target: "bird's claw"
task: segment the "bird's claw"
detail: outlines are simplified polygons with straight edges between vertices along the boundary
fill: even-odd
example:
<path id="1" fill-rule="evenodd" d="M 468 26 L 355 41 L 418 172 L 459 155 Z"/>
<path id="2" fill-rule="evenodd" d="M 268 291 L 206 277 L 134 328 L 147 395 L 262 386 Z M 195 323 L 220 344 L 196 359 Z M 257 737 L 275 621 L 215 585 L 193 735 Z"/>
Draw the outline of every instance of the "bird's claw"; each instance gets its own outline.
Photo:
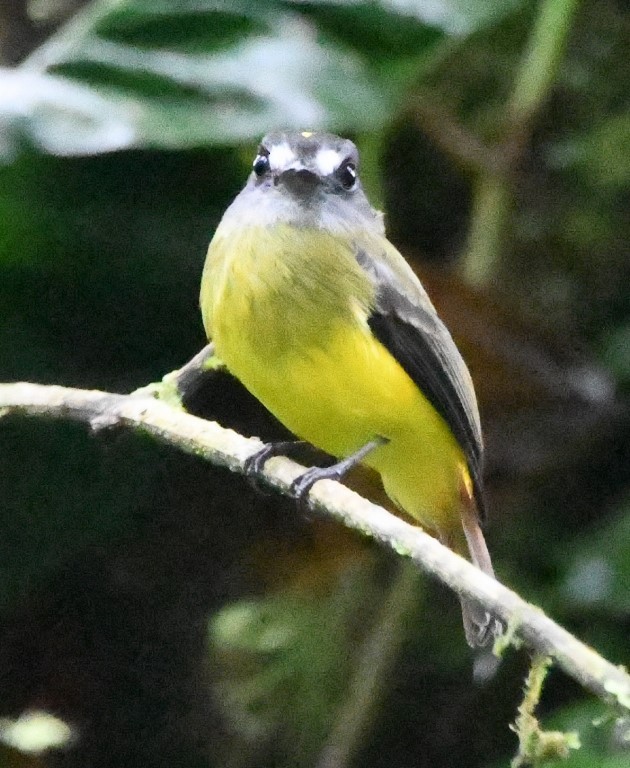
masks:
<path id="1" fill-rule="evenodd" d="M 268 459 L 274 455 L 275 451 L 275 447 L 273 443 L 265 445 L 259 450 L 247 458 L 244 463 L 244 474 L 248 483 L 255 491 L 264 495 L 269 495 L 269 492 L 260 476 Z"/>
<path id="2" fill-rule="evenodd" d="M 265 444 L 262 448 L 247 458 L 244 463 L 244 474 L 248 482 L 253 489 L 265 495 L 270 495 L 261 476 L 267 461 L 272 457 L 290 452 L 298 446 L 304 445 L 302 441 L 280 441 Z"/>
<path id="3" fill-rule="evenodd" d="M 265 444 L 262 448 L 247 458 L 244 463 L 244 472 L 246 476 L 250 478 L 254 475 L 260 473 L 264 468 L 266 461 L 274 455 L 274 444 Z"/>
<path id="4" fill-rule="evenodd" d="M 327 468 L 323 468 L 315 467 L 311 468 L 299 476 L 291 483 L 290 490 L 291 495 L 296 501 L 299 509 L 303 512 L 308 512 L 310 507 L 310 502 L 309 495 L 312 488 L 318 481 L 323 479 L 340 480 L 342 476 L 341 472 L 336 470 L 334 466 Z"/>

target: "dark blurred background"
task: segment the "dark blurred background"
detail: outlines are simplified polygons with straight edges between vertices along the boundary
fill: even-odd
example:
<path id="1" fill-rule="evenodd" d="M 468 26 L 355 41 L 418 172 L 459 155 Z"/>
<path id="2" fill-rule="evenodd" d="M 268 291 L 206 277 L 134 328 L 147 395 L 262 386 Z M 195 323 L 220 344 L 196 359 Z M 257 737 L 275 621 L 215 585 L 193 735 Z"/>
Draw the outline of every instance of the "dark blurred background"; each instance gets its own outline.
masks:
<path id="1" fill-rule="evenodd" d="M 354 138 L 362 152 L 362 175 L 371 199 L 386 211 L 390 236 L 414 265 L 465 355 L 478 390 L 486 436 L 490 518 L 487 535 L 499 577 L 617 664 L 630 662 L 630 422 L 627 397 L 630 390 L 630 114 L 628 107 L 630 17 L 624 2 L 473 0 L 469 3 L 242 0 L 1 1 L 0 6 L 0 276 L 0 381 L 25 380 L 128 392 L 183 364 L 205 344 L 197 297 L 205 250 L 223 210 L 246 180 L 259 136 L 278 126 L 332 130 Z M 511 729 L 527 664 L 526 653 L 510 653 L 493 681 L 476 686 L 454 595 L 404 567 L 392 555 L 329 522 L 301 518 L 291 503 L 254 493 L 241 479 L 127 431 L 91 433 L 77 425 L 4 417 L 0 427 L 0 766 L 364 767 L 433 768 L 507 766 L 517 746 Z M 572 768 L 623 768 L 630 754 L 604 707 L 559 672 L 551 672 L 539 711 L 544 727 L 579 731 L 583 746 L 563 764 Z M 228 375 L 217 373 L 186 404 L 194 412 L 268 439 L 280 434 L 278 426 Z M 368 479 L 358 477 L 357 486 L 378 498 Z"/>

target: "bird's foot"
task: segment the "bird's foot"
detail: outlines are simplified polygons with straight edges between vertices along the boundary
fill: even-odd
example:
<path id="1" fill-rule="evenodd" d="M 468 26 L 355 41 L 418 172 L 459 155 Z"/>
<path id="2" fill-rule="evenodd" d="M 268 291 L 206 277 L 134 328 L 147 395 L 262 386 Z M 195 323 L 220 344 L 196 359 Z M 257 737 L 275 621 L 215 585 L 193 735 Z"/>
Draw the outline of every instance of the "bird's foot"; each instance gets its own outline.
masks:
<path id="1" fill-rule="evenodd" d="M 295 498 L 301 511 L 307 511 L 309 507 L 309 494 L 314 484 L 321 480 L 327 479 L 339 481 L 355 466 L 360 463 L 367 454 L 388 442 L 388 438 L 377 437 L 366 444 L 348 457 L 328 467 L 321 468 L 317 467 L 311 468 L 294 480 L 290 488 L 291 495 Z"/>
<path id="2" fill-rule="evenodd" d="M 265 444 L 261 449 L 246 459 L 244 463 L 244 473 L 250 485 L 258 492 L 268 495 L 268 492 L 261 477 L 261 474 L 267 461 L 274 456 L 285 455 L 289 455 L 297 449 L 300 449 L 309 444 L 305 441 L 299 441 L 278 441 Z"/>

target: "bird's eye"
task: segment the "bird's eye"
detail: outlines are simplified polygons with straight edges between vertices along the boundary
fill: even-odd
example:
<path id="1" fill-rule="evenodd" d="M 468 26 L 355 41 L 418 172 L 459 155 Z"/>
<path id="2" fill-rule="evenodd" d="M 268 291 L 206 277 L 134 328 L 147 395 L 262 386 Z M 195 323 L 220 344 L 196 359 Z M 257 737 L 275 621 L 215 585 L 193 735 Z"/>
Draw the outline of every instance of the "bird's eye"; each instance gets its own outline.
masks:
<path id="1" fill-rule="evenodd" d="M 257 155 L 254 161 L 253 165 L 253 169 L 257 177 L 262 177 L 269 171 L 270 167 L 270 163 L 268 155 L 262 153 Z"/>
<path id="2" fill-rule="evenodd" d="M 346 162 L 341 165 L 337 172 L 337 175 L 344 189 L 350 190 L 355 186 L 357 179 L 357 174 L 356 165 L 351 162 Z"/>

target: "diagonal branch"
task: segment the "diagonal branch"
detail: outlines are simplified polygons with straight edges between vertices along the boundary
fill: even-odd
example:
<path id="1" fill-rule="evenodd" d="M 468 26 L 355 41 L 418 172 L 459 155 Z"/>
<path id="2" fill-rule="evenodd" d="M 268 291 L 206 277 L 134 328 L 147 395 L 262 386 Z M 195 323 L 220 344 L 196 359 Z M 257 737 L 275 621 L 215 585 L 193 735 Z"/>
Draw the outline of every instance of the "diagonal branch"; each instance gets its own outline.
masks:
<path id="1" fill-rule="evenodd" d="M 395 550 L 399 555 L 408 557 L 422 569 L 457 592 L 482 604 L 508 624 L 508 632 L 519 638 L 532 650 L 552 657 L 568 674 L 603 700 L 619 709 L 630 711 L 630 677 L 624 669 L 613 665 L 546 616 L 543 612 L 442 545 L 424 531 L 407 523 L 336 482 L 326 480 L 316 483 L 310 495 L 310 501 L 319 511 Z M 213 464 L 243 474 L 245 460 L 262 447 L 257 438 L 246 438 L 217 424 L 192 416 L 145 395 L 125 395 L 27 383 L 0 384 L 0 415 L 19 414 L 84 422 L 94 429 L 112 426 L 124 426 L 147 433 L 185 452 L 203 457 Z M 283 457 L 269 459 L 261 478 L 280 493 L 288 496 L 291 482 L 303 472 L 305 468 Z"/>

